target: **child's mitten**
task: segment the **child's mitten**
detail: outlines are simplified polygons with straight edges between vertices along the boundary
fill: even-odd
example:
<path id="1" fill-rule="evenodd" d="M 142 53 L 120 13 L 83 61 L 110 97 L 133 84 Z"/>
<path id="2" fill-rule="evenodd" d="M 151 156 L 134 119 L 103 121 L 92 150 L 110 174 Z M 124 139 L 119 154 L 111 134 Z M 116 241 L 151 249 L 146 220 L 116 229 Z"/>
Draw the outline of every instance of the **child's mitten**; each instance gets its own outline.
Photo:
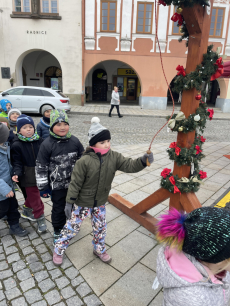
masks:
<path id="1" fill-rule="evenodd" d="M 72 204 L 68 203 L 66 203 L 65 210 L 65 214 L 67 219 L 70 219 L 71 218 L 72 208 Z"/>

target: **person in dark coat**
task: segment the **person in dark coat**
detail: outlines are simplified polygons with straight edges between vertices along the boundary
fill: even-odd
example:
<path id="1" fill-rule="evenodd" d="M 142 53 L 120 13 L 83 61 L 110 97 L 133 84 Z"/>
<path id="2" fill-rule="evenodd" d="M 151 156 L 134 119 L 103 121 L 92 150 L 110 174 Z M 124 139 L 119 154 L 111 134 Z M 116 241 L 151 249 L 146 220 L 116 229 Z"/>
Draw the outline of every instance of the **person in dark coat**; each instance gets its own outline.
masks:
<path id="1" fill-rule="evenodd" d="M 55 109 L 57 110 L 52 110 L 50 117 L 50 135 L 42 144 L 37 158 L 36 167 L 36 177 L 38 189 L 40 190 L 40 195 L 45 198 L 51 195 L 51 199 L 53 203 L 52 214 L 51 218 L 54 231 L 54 244 L 66 222 L 66 218 L 64 210 L 66 201 L 66 197 L 74 166 L 77 160 L 81 158 L 84 149 L 78 138 L 72 135 L 69 130 L 69 122 L 68 117 L 64 110 Z"/>
<path id="2" fill-rule="evenodd" d="M 10 227 L 9 233 L 15 235 L 22 237 L 28 234 L 27 230 L 23 229 L 19 224 L 20 215 L 18 211 L 18 203 L 15 194 L 12 178 L 11 179 L 12 173 L 12 167 L 10 161 L 10 149 L 9 144 L 7 140 L 9 136 L 9 128 L 4 124 L 0 122 L 0 219 L 6 216 L 6 218 Z"/>
<path id="3" fill-rule="evenodd" d="M 50 114 L 53 109 L 52 106 L 48 105 L 47 105 L 43 107 L 42 112 L 43 110 L 42 116 L 43 114 L 43 118 L 41 118 L 39 123 L 37 125 L 37 131 L 38 135 L 44 139 L 45 139 L 49 136 L 50 122 Z"/>
<path id="4" fill-rule="evenodd" d="M 36 132 L 33 119 L 31 117 L 24 115 L 20 115 L 17 120 L 17 130 L 18 132 L 11 146 L 11 150 L 13 169 L 14 174 L 12 179 L 26 189 L 27 198 L 23 207 L 22 217 L 31 221 L 37 221 L 38 225 L 38 232 L 40 233 L 46 231 L 47 228 L 44 215 L 44 205 L 41 200 L 39 190 L 38 191 L 35 175 L 35 170 L 36 160 L 40 146 L 43 140 Z"/>

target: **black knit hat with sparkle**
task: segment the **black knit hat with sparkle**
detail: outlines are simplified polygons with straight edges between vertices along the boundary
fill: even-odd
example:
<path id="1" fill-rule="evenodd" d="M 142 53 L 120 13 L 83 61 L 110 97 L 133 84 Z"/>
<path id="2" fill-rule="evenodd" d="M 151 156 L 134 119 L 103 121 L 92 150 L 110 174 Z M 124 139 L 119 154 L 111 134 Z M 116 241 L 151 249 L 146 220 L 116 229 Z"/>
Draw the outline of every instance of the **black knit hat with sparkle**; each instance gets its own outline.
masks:
<path id="1" fill-rule="evenodd" d="M 196 209 L 187 215 L 183 224 L 186 232 L 182 250 L 186 253 L 191 255 L 196 258 L 209 263 L 218 263 L 225 260 L 230 258 L 230 213 L 227 211 L 219 208 L 207 207 L 204 207 Z"/>

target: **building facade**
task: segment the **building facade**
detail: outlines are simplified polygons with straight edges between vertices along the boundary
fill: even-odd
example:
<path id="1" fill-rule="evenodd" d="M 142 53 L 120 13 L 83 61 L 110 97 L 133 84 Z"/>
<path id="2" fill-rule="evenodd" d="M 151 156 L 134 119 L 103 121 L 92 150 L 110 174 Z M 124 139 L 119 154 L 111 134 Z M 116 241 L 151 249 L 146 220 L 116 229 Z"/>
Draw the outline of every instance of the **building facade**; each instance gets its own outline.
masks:
<path id="1" fill-rule="evenodd" d="M 68 4 L 63 0 L 0 0 L 1 35 L 0 54 L 1 67 L 0 90 L 4 90 L 10 87 L 9 78 L 14 77 L 14 86 L 25 85 L 51 87 L 55 85 L 71 98 L 71 104 L 82 105 L 89 102 L 98 102 L 109 103 L 114 85 L 119 87 L 120 101 L 125 104 L 139 104 L 142 108 L 151 109 L 166 109 L 171 100 L 162 70 L 158 45 L 156 39 L 156 24 L 158 29 L 158 35 L 164 68 L 168 81 L 172 86 L 178 64 L 186 67 L 187 49 L 184 41 L 179 44 L 180 30 L 171 18 L 177 8 L 172 6 L 155 5 L 154 0 L 68 0 Z M 227 54 L 225 61 L 230 61 L 229 0 L 214 0 L 214 7 L 212 11 L 212 22 L 210 32 L 209 42 L 214 45 L 214 51 L 219 47 L 221 55 Z M 210 89 L 211 97 L 209 103 L 218 106 L 224 111 L 230 111 L 230 94 L 229 79 L 219 79 L 213 82 Z M 179 101 L 179 95 L 174 95 L 175 100 Z"/>
<path id="2" fill-rule="evenodd" d="M 127 103 L 135 101 L 143 108 L 152 109 L 165 109 L 171 100 L 163 74 L 159 54 L 159 49 L 156 39 L 156 24 L 158 28 L 158 35 L 165 71 L 168 81 L 173 83 L 177 65 L 186 66 L 187 49 L 184 42 L 177 42 L 181 34 L 177 24 L 170 20 L 176 8 L 172 6 L 155 5 L 154 0 L 84 0 L 83 13 L 85 17 L 83 26 L 84 44 L 83 56 L 84 60 L 83 73 L 83 82 L 86 88 L 87 100 L 92 101 L 110 101 L 111 93 L 114 85 L 118 86 L 121 100 Z M 229 7 L 229 1 L 215 1 L 212 13 L 212 21 L 209 42 L 214 45 L 214 51 L 220 46 L 220 54 L 226 54 L 229 58 L 230 54 Z M 209 102 L 223 108 L 227 98 L 226 85 L 228 88 L 228 80 L 214 81 L 211 90 L 211 98 Z M 174 95 L 176 102 L 180 96 Z"/>
<path id="3" fill-rule="evenodd" d="M 14 86 L 24 85 L 31 86 L 51 87 L 54 83 L 57 89 L 57 87 L 65 92 L 70 98 L 73 104 L 81 104 L 82 88 L 82 30 L 81 1 L 69 0 L 67 6 L 66 1 L 58 0 L 0 0 L 0 15 L 1 21 L 0 34 L 1 38 L 0 49 L 1 74 L 0 83 L 0 91 L 10 88 L 9 77 L 14 79 Z"/>

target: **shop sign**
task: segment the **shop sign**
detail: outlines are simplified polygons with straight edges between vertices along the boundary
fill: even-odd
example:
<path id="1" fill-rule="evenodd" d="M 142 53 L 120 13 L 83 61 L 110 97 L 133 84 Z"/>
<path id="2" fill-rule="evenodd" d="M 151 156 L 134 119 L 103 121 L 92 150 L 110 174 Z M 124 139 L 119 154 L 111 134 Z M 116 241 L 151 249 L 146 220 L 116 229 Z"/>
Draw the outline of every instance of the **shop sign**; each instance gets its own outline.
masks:
<path id="1" fill-rule="evenodd" d="M 51 78 L 51 88 L 54 90 L 58 90 L 58 78 Z"/>
<path id="2" fill-rule="evenodd" d="M 27 34 L 42 34 L 46 35 L 47 33 L 47 31 L 31 31 L 27 30 Z"/>
<path id="3" fill-rule="evenodd" d="M 117 75 L 130 76 L 136 76 L 136 72 L 132 69 L 128 68 L 129 69 L 125 68 L 118 68 Z"/>

